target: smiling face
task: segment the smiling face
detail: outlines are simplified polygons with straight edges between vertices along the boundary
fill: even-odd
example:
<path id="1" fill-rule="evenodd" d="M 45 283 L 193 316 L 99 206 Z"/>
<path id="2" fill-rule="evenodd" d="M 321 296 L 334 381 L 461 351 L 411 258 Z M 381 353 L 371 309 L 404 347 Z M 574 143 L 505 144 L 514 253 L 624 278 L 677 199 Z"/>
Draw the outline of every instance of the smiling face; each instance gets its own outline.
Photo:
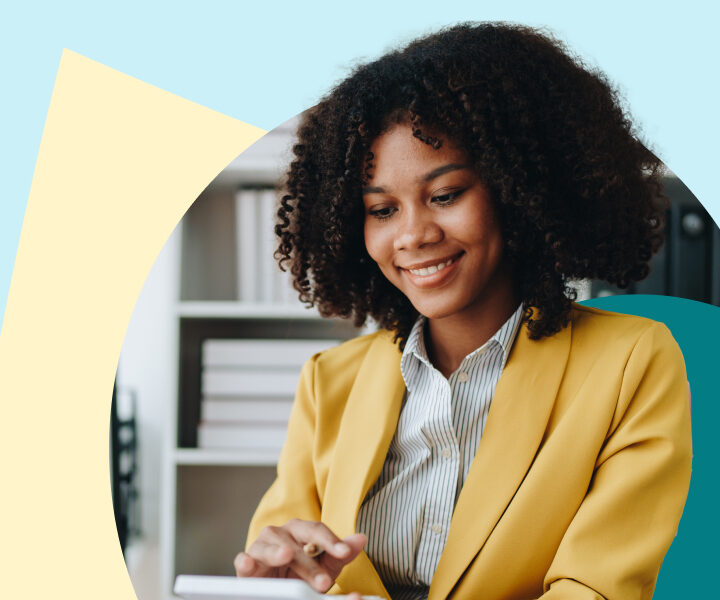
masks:
<path id="1" fill-rule="evenodd" d="M 433 320 L 459 319 L 470 324 L 476 319 L 486 319 L 498 313 L 506 315 L 509 308 L 514 308 L 514 288 L 511 272 L 504 259 L 503 241 L 499 224 L 488 190 L 471 168 L 465 153 L 445 139 L 438 150 L 413 137 L 410 125 L 399 124 L 394 126 L 375 140 L 370 149 L 373 155 L 371 176 L 363 193 L 365 209 L 364 235 L 367 251 L 389 281 L 403 293 L 420 313 Z"/>

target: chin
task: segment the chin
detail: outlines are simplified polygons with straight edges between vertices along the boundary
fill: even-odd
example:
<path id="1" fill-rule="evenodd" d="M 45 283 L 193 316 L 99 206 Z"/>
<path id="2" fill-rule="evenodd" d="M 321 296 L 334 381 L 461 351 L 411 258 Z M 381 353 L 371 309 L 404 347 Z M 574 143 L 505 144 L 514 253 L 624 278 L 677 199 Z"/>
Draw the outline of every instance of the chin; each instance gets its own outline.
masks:
<path id="1" fill-rule="evenodd" d="M 448 305 L 444 303 L 442 305 L 427 303 L 420 303 L 416 304 L 413 304 L 415 308 L 420 314 L 428 319 L 433 319 L 433 320 L 445 318 L 457 313 L 461 310 L 462 307 L 454 305 Z"/>

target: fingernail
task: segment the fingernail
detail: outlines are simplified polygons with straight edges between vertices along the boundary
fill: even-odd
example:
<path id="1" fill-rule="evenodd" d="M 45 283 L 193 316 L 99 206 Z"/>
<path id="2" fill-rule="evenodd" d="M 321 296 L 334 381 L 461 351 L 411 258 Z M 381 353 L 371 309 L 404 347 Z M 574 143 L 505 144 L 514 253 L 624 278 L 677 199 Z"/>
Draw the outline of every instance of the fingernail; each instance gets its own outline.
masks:
<path id="1" fill-rule="evenodd" d="M 330 580 L 328 576 L 324 574 L 319 574 L 314 577 L 315 586 L 323 590 L 330 586 Z"/>
<path id="2" fill-rule="evenodd" d="M 347 544 L 341 542 L 336 544 L 335 544 L 334 548 L 335 552 L 342 555 L 346 555 L 350 553 L 351 549 L 350 548 Z"/>

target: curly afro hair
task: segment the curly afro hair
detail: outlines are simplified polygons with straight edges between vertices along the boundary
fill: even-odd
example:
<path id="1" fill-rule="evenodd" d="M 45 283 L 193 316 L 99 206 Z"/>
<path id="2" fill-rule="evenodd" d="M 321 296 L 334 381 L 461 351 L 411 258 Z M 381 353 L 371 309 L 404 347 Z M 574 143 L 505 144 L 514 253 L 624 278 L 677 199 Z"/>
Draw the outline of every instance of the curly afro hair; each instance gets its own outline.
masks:
<path id="1" fill-rule="evenodd" d="M 363 238 L 364 211 L 361 191 L 371 165 L 370 144 L 397 121 L 410 122 L 414 136 L 436 148 L 442 142 L 430 132 L 439 132 L 461 148 L 490 192 L 500 219 L 506 255 L 511 262 L 531 339 L 554 334 L 566 325 L 574 293 L 567 282 L 581 278 L 602 279 L 622 288 L 648 275 L 650 257 L 661 246 L 665 201 L 660 185 L 661 163 L 638 139 L 616 92 L 602 74 L 587 67 L 555 38 L 526 27 L 499 23 L 459 24 L 417 40 L 370 63 L 359 66 L 303 117 L 281 200 L 275 231 L 280 240 L 276 254 L 282 269 L 289 265 L 300 300 L 317 307 L 322 315 L 352 318 L 359 327 L 369 316 L 397 335 L 402 347 L 418 314 L 405 296 L 388 282 L 366 251 Z"/>

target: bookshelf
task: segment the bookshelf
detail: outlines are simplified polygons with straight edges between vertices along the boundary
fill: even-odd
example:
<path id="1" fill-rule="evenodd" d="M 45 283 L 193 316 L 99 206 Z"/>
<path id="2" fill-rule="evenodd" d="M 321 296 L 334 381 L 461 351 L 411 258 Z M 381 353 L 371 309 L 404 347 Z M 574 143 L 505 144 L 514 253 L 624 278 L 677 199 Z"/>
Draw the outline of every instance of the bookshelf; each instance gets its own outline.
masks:
<path id="1" fill-rule="evenodd" d="M 169 242 L 177 293 L 172 316 L 175 346 L 173 400 L 166 430 L 161 491 L 159 555 L 161 598 L 172 599 L 172 582 L 177 574 L 233 574 L 232 559 L 244 547 L 247 527 L 257 503 L 273 479 L 279 448 L 225 447 L 204 447 L 197 433 L 208 391 L 208 344 L 236 340 L 256 342 L 271 341 L 269 356 L 304 339 L 306 344 L 328 347 L 359 333 L 350 323 L 323 319 L 300 303 L 267 254 L 274 249 L 274 238 L 271 234 L 275 187 L 285 168 L 297 121 L 292 120 L 270 132 L 220 173 L 188 211 Z M 281 380 L 299 377 L 300 365 L 285 365 Z M 268 366 L 228 365 L 255 377 L 253 369 L 267 373 Z"/>

